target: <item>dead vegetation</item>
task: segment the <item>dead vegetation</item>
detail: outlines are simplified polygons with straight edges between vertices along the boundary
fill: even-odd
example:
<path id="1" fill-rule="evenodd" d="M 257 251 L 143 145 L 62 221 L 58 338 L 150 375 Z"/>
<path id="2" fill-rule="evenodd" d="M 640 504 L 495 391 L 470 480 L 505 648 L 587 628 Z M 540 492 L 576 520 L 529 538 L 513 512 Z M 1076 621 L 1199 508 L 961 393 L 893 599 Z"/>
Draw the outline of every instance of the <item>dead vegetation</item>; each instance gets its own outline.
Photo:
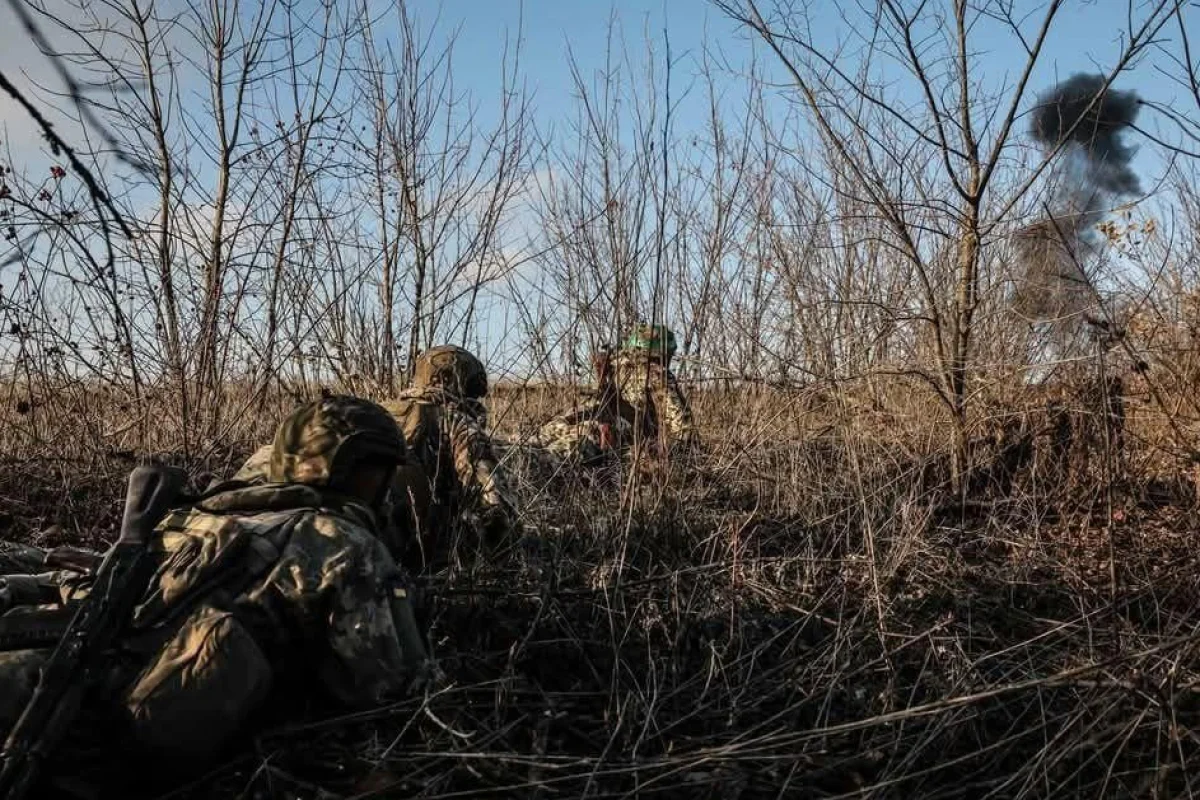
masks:
<path id="1" fill-rule="evenodd" d="M 44 544 L 111 542 L 125 473 L 146 458 L 185 466 L 195 490 L 235 470 L 293 404 L 326 388 L 383 399 L 402 382 L 416 350 L 453 340 L 477 350 L 498 377 L 489 410 L 522 502 L 525 535 L 502 551 L 423 578 L 424 618 L 447 680 L 393 707 L 337 720 L 313 714 L 241 745 L 222 768 L 169 797 L 265 797 L 1189 797 L 1197 790 L 1196 554 L 1200 284 L 1194 123 L 1181 108 L 1200 96 L 1183 3 L 1154 0 L 1113 18 L 1115 48 L 1096 75 L 1073 76 L 1042 94 L 1028 82 L 1051 57 L 1070 4 L 1049 0 L 1028 16 L 1001 4 L 879 2 L 827 16 L 818 4 L 716 0 L 729 40 L 748 34 L 758 46 L 741 65 L 719 45 L 680 56 L 666 36 L 634 44 L 613 20 L 602 66 L 568 56 L 570 108 L 538 109 L 525 87 L 519 34 L 505 47 L 489 104 L 458 90 L 453 42 L 405 3 L 185 3 L 179 14 L 130 0 L 62 0 L 63 15 L 41 0 L 6 0 L 64 84 L 64 95 L 0 87 L 38 120 L 50 152 L 4 154 L 0 181 L 0 538 Z M 700 425 L 699 445 L 667 465 L 617 462 L 591 469 L 546 460 L 530 440 L 544 419 L 575 401 L 590 353 L 640 318 L 672 325 L 680 341 L 679 371 Z M 1187 91 L 1175 106 L 1112 87 L 1146 62 Z M 1158 176 L 1132 174 L 1133 119 L 1153 146 L 1164 162 Z M 1019 59 L 1000 75 L 979 54 L 1003 49 Z M 839 17 L 837 48 L 808 16 Z M 80 130 L 44 115 L 44 106 L 85 120 Z"/>
<path id="2" fill-rule="evenodd" d="M 1177 797 L 1191 791 L 1197 740 L 1195 490 L 1186 461 L 1164 459 L 1158 447 L 1168 433 L 1131 387 L 1119 396 L 1125 414 L 1096 415 L 1105 406 L 1086 385 L 1029 392 L 1025 409 L 979 422 L 967 495 L 952 492 L 946 455 L 919 432 L 926 424 L 899 392 L 872 405 L 847 393 L 748 389 L 696 393 L 704 437 L 695 452 L 650 477 L 621 466 L 555 469 L 516 437 L 507 446 L 508 465 L 524 503 L 527 537 L 498 556 L 423 578 L 431 641 L 448 681 L 393 707 L 344 719 L 311 719 L 260 736 L 226 767 L 174 797 L 556 796 L 801 797 Z M 126 456 L 76 450 L 77 457 L 14 460 L 0 483 L 7 537 L 98 543 L 112 532 Z M 509 431 L 531 430 L 549 389 L 501 389 L 491 405 Z M 199 485 L 250 451 L 262 433 L 248 428 L 224 453 L 159 455 L 188 466 Z"/>

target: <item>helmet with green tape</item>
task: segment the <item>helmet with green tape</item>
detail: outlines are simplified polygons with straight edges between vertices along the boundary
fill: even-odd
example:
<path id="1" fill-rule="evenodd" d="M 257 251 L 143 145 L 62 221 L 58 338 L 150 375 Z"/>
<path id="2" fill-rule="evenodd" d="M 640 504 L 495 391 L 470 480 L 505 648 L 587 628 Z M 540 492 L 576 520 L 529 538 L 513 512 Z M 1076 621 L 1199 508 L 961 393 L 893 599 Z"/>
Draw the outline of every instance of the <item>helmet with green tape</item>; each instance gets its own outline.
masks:
<path id="1" fill-rule="evenodd" d="M 664 325 L 652 325 L 644 323 L 640 323 L 633 327 L 624 343 L 623 348 L 628 351 L 636 351 L 643 352 L 666 361 L 671 359 L 676 351 L 676 341 L 673 332 Z"/>

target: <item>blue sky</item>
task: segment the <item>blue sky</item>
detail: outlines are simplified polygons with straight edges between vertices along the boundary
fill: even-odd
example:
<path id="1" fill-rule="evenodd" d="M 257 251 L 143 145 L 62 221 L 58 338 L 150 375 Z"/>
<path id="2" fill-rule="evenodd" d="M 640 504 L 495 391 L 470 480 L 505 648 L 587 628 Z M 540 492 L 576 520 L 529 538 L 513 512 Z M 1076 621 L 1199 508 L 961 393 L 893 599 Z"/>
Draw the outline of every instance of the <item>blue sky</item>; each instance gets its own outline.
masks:
<path id="1" fill-rule="evenodd" d="M 669 36 L 673 57 L 679 61 L 675 75 L 677 97 L 690 82 L 706 49 L 736 67 L 744 67 L 756 55 L 771 75 L 782 83 L 787 80 L 764 48 L 706 0 L 414 0 L 412 11 L 423 26 L 435 24 L 444 32 L 459 30 L 456 64 L 457 79 L 486 99 L 494 91 L 503 44 L 522 30 L 522 70 L 536 97 L 535 108 L 541 126 L 559 124 L 571 113 L 574 90 L 567 60 L 568 51 L 585 71 L 604 68 L 608 26 L 615 23 L 629 53 L 636 59 L 643 55 L 646 36 L 651 37 L 660 60 L 664 29 Z M 1037 92 L 1076 72 L 1106 68 L 1120 50 L 1127 5 L 1121 0 L 1077 0 L 1067 3 L 1050 34 L 1040 63 L 1032 78 L 1029 103 Z M 1015 80 L 1025 60 L 1009 36 L 993 41 L 982 35 L 975 39 L 976 78 L 993 87 Z M 1162 77 L 1157 68 L 1166 62 L 1153 54 L 1117 82 L 1116 88 L 1137 90 L 1144 98 L 1200 113 L 1183 90 Z M 839 18 L 838 8 L 856 5 L 827 0 L 810 4 L 816 38 L 828 38 L 831 50 L 846 33 L 846 19 L 861 19 L 861 11 L 847 12 L 848 18 Z M 695 91 L 680 104 L 676 123 L 680 132 L 703 125 L 704 104 Z M 1028 13 L 1027 29 L 1038 23 L 1043 2 L 1016 2 L 1018 12 Z M 1152 169 L 1160 162 L 1152 145 L 1144 142 L 1137 162 Z M 731 106 L 742 88 L 735 76 L 726 76 L 725 86 Z M 1157 131 L 1162 121 L 1144 109 L 1138 123 Z M 782 89 L 775 100 L 782 104 L 787 89 Z"/>
<path id="2" fill-rule="evenodd" d="M 567 53 L 571 53 L 587 79 L 604 69 L 610 24 L 614 26 L 613 45 L 620 58 L 630 58 L 625 77 L 640 81 L 649 38 L 661 75 L 664 29 L 676 64 L 671 92 L 679 103 L 674 120 L 675 136 L 681 140 L 705 124 L 706 100 L 694 80 L 705 54 L 732 68 L 719 74 L 728 114 L 738 111 L 746 86 L 739 73 L 755 58 L 779 85 L 769 96 L 774 112 L 781 115 L 796 94 L 766 48 L 705 0 L 409 0 L 409 11 L 423 30 L 433 27 L 436 41 L 457 32 L 454 60 L 456 88 L 469 92 L 479 105 L 484 126 L 501 82 L 501 61 L 506 43 L 511 47 L 520 36 L 521 77 L 534 95 L 533 109 L 538 129 L 544 134 L 568 126 L 578 112 Z M 1108 68 L 1119 49 L 1127 9 L 1123 0 L 1069 0 L 1050 34 L 1042 60 L 1031 80 L 1024 105 L 1028 110 L 1036 94 L 1075 72 Z M 1010 37 L 990 37 L 988 23 L 981 23 L 980 34 L 973 39 L 973 79 L 992 91 L 1013 83 L 1023 65 L 1023 55 Z M 845 43 L 848 25 L 862 23 L 874 0 L 816 0 L 794 4 L 810 8 L 813 37 L 832 53 Z M 7 0 L 0 0 L 0 69 L 10 76 L 26 74 L 32 80 L 54 86 L 54 73 L 12 22 Z M 1152 54 L 1116 82 L 1116 88 L 1137 90 L 1146 99 L 1172 106 L 1194 118 L 1199 114 L 1194 101 L 1157 71 L 1167 63 L 1160 54 Z M 17 156 L 46 149 L 24 116 L 0 97 L 0 121 Z M 1144 188 L 1150 189 L 1165 160 L 1158 146 L 1133 138 L 1140 149 L 1135 166 L 1142 175 Z M 895 65 L 878 64 L 879 75 L 897 84 L 897 102 L 921 104 L 914 82 Z M 1025 29 L 1030 35 L 1046 2 L 1015 1 Z M 1138 122 L 1172 139 L 1170 128 L 1145 111 Z M 159 0 L 163 14 L 183 6 L 183 0 Z M 863 50 L 844 53 L 847 64 L 864 56 Z M 929 8 L 949 7 L 949 0 L 929 0 Z M 920 34 L 933 36 L 940 31 L 927 25 Z M 43 0 L 52 6 L 63 6 L 68 0 Z M 1026 125 L 1020 124 L 1016 135 L 1024 139 Z M 319 0 L 298 0 L 315 8 Z M 765 10 L 771 0 L 760 0 Z"/>
<path id="3" fill-rule="evenodd" d="M 535 92 L 535 114 L 540 128 L 546 132 L 570 119 L 574 111 L 572 81 L 567 59 L 570 51 L 587 76 L 603 70 L 609 25 L 616 24 L 615 47 L 628 53 L 635 66 L 644 59 L 646 38 L 652 38 L 661 70 L 663 31 L 668 34 L 676 65 L 673 90 L 677 98 L 685 93 L 706 50 L 738 69 L 749 63 L 755 52 L 769 74 L 784 84 L 785 78 L 765 49 L 705 0 L 410 0 L 411 13 L 423 29 L 434 25 L 437 37 L 459 32 L 455 53 L 456 83 L 473 95 L 485 115 L 500 83 L 500 64 L 505 44 L 521 36 L 521 71 L 528 87 Z M 1092 70 L 1110 63 L 1119 46 L 1118 38 L 1125 23 L 1125 3 L 1120 0 L 1076 0 L 1068 3 L 1052 31 L 1042 61 L 1030 84 L 1035 92 L 1072 73 Z M 27 86 L 24 76 L 53 87 L 56 82 L 48 66 L 14 23 L 6 0 L 0 3 L 0 70 Z M 992 42 L 983 35 L 975 39 L 977 78 L 990 87 L 1014 79 L 1023 62 L 1011 39 Z M 1149 99 L 1197 112 L 1190 98 L 1155 71 L 1165 61 L 1151 56 L 1118 82 L 1118 88 L 1133 88 Z M 846 19 L 839 19 L 839 8 L 852 7 L 850 20 L 863 18 L 855 3 L 810 2 L 815 38 L 827 40 L 832 51 L 844 36 Z M 0 97 L 0 117 L 12 146 L 21 152 L 40 148 L 39 138 L 26 118 L 7 100 Z M 680 134 L 703 124 L 704 102 L 697 90 L 679 103 L 675 123 Z M 722 77 L 729 104 L 732 108 L 745 85 L 732 73 Z M 1033 25 L 1042 2 L 1017 2 L 1018 10 L 1032 12 L 1028 24 Z M 1154 116 L 1144 111 L 1139 123 L 1156 129 Z M 778 107 L 786 103 L 787 89 L 781 89 L 773 99 Z M 1158 162 L 1144 146 L 1138 162 Z M 161 8 L 182 7 L 182 0 L 163 0 Z M 65 5 L 66 0 L 42 0 L 52 7 Z"/>

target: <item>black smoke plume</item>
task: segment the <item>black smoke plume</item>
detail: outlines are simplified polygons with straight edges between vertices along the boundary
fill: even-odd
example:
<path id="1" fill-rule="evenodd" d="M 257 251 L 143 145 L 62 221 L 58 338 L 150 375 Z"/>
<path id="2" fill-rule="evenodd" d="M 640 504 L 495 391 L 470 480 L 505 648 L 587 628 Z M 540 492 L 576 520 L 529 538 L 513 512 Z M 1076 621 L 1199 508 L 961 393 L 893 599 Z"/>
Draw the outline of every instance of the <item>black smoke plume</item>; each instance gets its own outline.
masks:
<path id="1" fill-rule="evenodd" d="M 1136 93 L 1104 89 L 1105 79 L 1100 75 L 1077 74 L 1041 96 L 1033 114 L 1032 131 L 1033 137 L 1049 151 L 1064 143 L 1067 157 L 1080 160 L 1082 169 L 1079 182 L 1067 190 L 1090 199 L 1084 205 L 1091 208 L 1107 199 L 1131 195 L 1140 191 L 1140 181 L 1129 165 L 1137 149 L 1123 143 L 1120 136 L 1135 122 L 1141 103 Z"/>
<path id="2" fill-rule="evenodd" d="M 1121 139 L 1136 119 L 1141 103 L 1135 92 L 1106 89 L 1104 76 L 1083 73 L 1074 75 L 1040 96 L 1032 116 L 1031 135 L 1048 154 L 1059 151 L 1052 176 L 1055 187 L 1041 219 L 1017 232 L 1015 243 L 1025 273 L 1016 297 L 1018 311 L 1033 319 L 1054 320 L 1077 314 L 1093 301 L 1085 266 L 1097 247 L 1096 225 L 1115 204 L 1140 191 L 1140 180 L 1130 165 L 1136 150 Z"/>

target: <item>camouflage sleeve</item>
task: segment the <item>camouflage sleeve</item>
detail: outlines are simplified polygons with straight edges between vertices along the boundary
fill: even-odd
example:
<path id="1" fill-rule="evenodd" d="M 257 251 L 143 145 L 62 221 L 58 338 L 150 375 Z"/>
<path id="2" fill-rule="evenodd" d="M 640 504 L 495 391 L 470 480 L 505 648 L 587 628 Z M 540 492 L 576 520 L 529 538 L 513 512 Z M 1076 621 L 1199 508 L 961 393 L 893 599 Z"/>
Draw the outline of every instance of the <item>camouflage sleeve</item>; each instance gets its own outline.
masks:
<path id="1" fill-rule="evenodd" d="M 690 409 L 672 372 L 664 369 L 660 380 L 653 382 L 652 386 L 657 412 L 663 426 L 672 438 L 683 440 L 691 436 L 693 429 L 693 421 Z"/>
<path id="2" fill-rule="evenodd" d="M 77 591 L 85 591 L 91 580 L 82 569 L 54 568 L 63 566 L 47 560 L 51 553 L 57 552 L 31 546 L 12 543 L 0 542 L 0 612 L 17 605 L 34 605 L 46 603 L 65 603 L 78 596 Z M 95 553 L 98 558 L 103 554 Z"/>
<path id="3" fill-rule="evenodd" d="M 13 574 L 29 574 L 44 571 L 47 551 L 41 548 L 20 544 L 13 542 L 0 541 L 0 575 Z"/>
<path id="4" fill-rule="evenodd" d="M 458 411 L 448 410 L 447 415 L 450 441 L 453 453 L 455 471 L 465 494 L 483 510 L 504 515 L 511 522 L 515 517 L 516 504 L 498 463 L 490 438 L 474 419 Z"/>
<path id="5" fill-rule="evenodd" d="M 268 444 L 262 446 L 252 454 L 237 472 L 233 475 L 232 480 L 250 483 L 264 483 L 268 482 L 273 444 Z"/>
<path id="6" fill-rule="evenodd" d="M 297 525 L 267 583 L 282 596 L 297 615 L 308 640 L 322 651 L 313 654 L 313 661 L 323 682 L 335 699 L 351 707 L 372 707 L 404 692 L 426 655 L 412 619 L 411 605 L 401 573 L 382 544 L 367 531 L 347 521 L 327 515 L 317 515 Z"/>
<path id="7" fill-rule="evenodd" d="M 685 439 L 691 435 L 693 427 L 691 412 L 673 374 L 658 364 L 635 358 L 622 358 L 617 361 L 619 389 L 624 400 L 634 406 L 642 406 L 647 390 L 654 404 L 655 414 L 659 424 L 672 438 Z"/>

